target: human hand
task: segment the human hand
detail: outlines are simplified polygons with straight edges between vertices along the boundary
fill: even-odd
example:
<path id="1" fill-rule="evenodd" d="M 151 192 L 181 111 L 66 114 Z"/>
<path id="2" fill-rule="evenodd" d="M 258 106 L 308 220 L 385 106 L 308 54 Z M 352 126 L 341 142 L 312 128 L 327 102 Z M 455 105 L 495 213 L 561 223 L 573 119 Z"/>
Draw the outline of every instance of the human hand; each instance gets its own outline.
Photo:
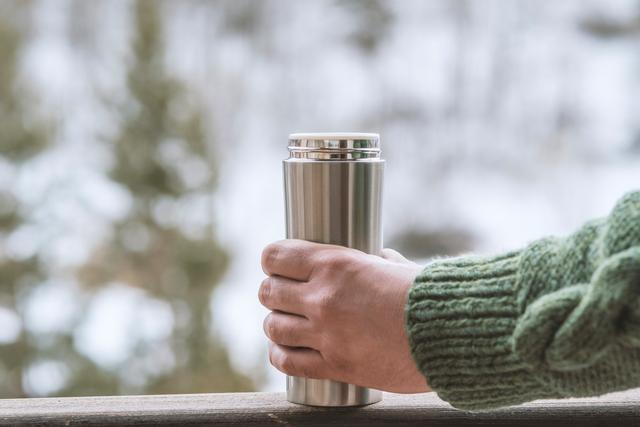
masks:
<path id="1" fill-rule="evenodd" d="M 284 240 L 268 245 L 262 253 L 262 268 L 268 276 L 262 283 L 259 292 L 260 303 L 272 311 L 264 320 L 264 330 L 270 340 L 269 355 L 271 363 L 279 370 L 289 375 L 323 379 L 330 379 L 392 392 L 405 393 L 423 392 L 429 390 L 424 377 L 418 370 L 412 357 L 405 329 L 404 309 L 409 290 L 421 267 L 409 261 L 393 250 L 385 249 L 381 257 L 366 254 L 360 251 L 339 246 L 320 244 L 299 240 Z"/>

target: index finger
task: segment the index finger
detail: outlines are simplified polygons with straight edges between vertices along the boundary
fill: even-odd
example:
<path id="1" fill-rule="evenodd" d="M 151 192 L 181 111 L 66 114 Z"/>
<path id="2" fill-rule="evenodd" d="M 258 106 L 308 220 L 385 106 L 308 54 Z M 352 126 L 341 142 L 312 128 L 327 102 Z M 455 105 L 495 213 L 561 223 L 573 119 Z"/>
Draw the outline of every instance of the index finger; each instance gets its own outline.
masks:
<path id="1" fill-rule="evenodd" d="M 296 239 L 286 239 L 269 244 L 262 252 L 261 262 L 263 271 L 268 275 L 277 275 L 300 281 L 307 281 L 309 278 L 313 269 L 313 254 L 322 249 L 324 245 Z"/>

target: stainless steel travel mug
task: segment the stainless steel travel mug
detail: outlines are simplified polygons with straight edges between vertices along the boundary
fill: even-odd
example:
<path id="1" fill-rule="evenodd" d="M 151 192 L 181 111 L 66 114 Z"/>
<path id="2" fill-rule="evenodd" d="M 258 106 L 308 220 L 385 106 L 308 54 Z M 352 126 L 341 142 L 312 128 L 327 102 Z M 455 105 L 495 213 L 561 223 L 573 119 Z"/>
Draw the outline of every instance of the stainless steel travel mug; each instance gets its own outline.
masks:
<path id="1" fill-rule="evenodd" d="M 381 207 L 384 161 L 380 158 L 379 135 L 367 133 L 290 134 L 288 150 L 291 156 L 283 162 L 287 237 L 350 247 L 372 254 L 379 254 L 382 249 Z M 287 376 L 287 398 L 290 402 L 316 406 L 356 406 L 374 403 L 383 399 L 380 391 L 335 381 Z"/>

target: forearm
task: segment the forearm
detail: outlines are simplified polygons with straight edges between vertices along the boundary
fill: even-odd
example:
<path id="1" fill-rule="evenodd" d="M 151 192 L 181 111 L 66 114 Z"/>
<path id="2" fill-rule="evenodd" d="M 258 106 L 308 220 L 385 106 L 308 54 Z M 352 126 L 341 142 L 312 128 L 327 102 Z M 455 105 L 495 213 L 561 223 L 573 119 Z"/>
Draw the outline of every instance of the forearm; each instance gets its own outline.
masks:
<path id="1" fill-rule="evenodd" d="M 469 258 L 437 262 L 429 266 L 417 277 L 409 295 L 406 311 L 407 329 L 413 356 L 432 388 L 455 406 L 468 409 L 481 409 L 520 403 L 539 398 L 594 395 L 640 385 L 640 352 L 635 344 L 640 336 L 634 329 L 639 319 L 637 293 L 640 264 L 640 192 L 624 197 L 607 220 L 592 222 L 567 239 L 543 239 L 520 251 L 493 258 Z"/>

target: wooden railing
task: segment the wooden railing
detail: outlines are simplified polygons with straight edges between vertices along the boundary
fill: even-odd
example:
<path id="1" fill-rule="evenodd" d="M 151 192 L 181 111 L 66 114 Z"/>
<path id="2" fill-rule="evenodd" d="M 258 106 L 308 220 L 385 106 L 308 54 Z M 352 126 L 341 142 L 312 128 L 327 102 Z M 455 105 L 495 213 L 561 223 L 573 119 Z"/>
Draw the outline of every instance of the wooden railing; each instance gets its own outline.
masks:
<path id="1" fill-rule="evenodd" d="M 0 424 L 7 425 L 183 425 L 270 425 L 274 426 L 381 425 L 467 426 L 472 425 L 547 426 L 640 426 L 640 389 L 597 398 L 550 401 L 539 401 L 524 405 L 494 411 L 474 413 L 455 410 L 432 393 L 413 395 L 386 394 L 382 402 L 368 407 L 335 409 L 305 407 L 286 402 L 283 393 L 236 393 L 142 396 L 15 399 L 0 400 Z"/>

